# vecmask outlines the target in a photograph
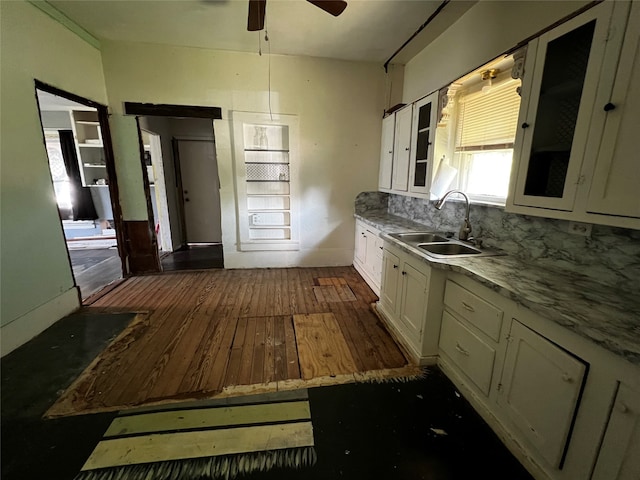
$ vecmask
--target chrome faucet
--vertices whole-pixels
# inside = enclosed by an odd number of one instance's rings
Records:
[[[470,206],[469,199],[467,195],[461,191],[457,190],[452,190],[445,193],[443,197],[436,202],[435,207],[436,209],[441,210],[445,203],[447,198],[450,194],[457,193],[463,196],[465,200],[466,204],[466,208],[464,221],[460,228],[459,233],[459,239],[465,241],[470,240],[470,235],[472,228],[469,219]]]

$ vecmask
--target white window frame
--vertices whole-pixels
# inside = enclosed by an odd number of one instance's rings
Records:
[[[449,102],[446,106],[448,117],[446,129],[449,141],[439,143],[448,145],[445,151],[436,152],[436,158],[448,158],[449,165],[456,168],[458,172],[450,188],[462,190],[469,196],[470,201],[474,203],[505,206],[508,193],[508,174],[503,196],[474,194],[467,191],[469,170],[471,165],[465,158],[469,154],[480,152],[503,151],[507,150],[512,152],[512,169],[513,167],[513,144],[515,140],[515,134],[516,128],[514,128],[514,139],[498,145],[493,149],[478,145],[479,148],[465,151],[461,151],[457,147],[459,141],[458,120],[461,110],[459,102],[464,96],[478,94],[487,83],[479,80],[479,73],[484,70],[490,69],[497,60],[480,68],[451,84],[449,88]],[[515,90],[518,85],[519,80],[511,78],[510,74],[511,64],[507,68],[502,70],[492,82],[492,88],[499,88],[506,84],[511,84]],[[514,127],[517,127],[518,108],[515,112]]]

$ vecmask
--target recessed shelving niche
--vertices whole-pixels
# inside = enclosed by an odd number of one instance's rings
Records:
[[[234,132],[236,140],[237,195],[239,215],[240,250],[245,251],[278,250],[298,250],[298,227],[296,207],[296,194],[297,178],[295,174],[295,165],[297,141],[297,117],[289,115],[274,115],[272,120],[269,115],[238,112],[234,112]]]

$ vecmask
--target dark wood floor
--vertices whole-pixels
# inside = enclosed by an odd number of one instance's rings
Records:
[[[58,414],[138,405],[160,400],[209,396],[233,385],[249,385],[290,380],[302,380],[401,367],[408,362],[369,306],[377,298],[352,266],[329,268],[258,269],[250,270],[217,270],[177,273],[131,278],[95,302],[90,308],[98,312],[144,312],[93,364],[58,403]]]
[[[167,255],[161,259],[162,267],[163,271],[180,271],[201,269],[224,268],[223,246],[221,245],[190,246]]]
[[[76,283],[80,290],[83,301],[114,281],[122,278],[122,270],[121,261],[116,248],[105,248],[93,249],[88,248],[84,249],[70,249],[69,254]]]

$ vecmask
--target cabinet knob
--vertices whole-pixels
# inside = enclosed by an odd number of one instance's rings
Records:
[[[524,129],[528,128],[530,125],[527,123],[525,122],[520,126]]]
[[[397,267],[399,266],[394,264],[393,267],[395,269],[399,268]]]
[[[614,110],[616,107],[614,103],[608,102],[604,107],[604,111],[606,111],[606,112]]]
[[[392,154],[394,152],[392,151],[388,151],[389,154]]]
[[[622,402],[618,402],[616,405],[616,410],[617,410],[622,413],[627,413],[629,412],[629,408]]]
[[[565,373],[561,376],[562,380],[568,383],[573,383],[574,380],[573,379],[569,374]]]
[[[383,250],[383,247],[381,246],[378,248],[381,250]]]
[[[403,271],[401,272],[403,276],[407,274],[407,272],[405,271]]]
[[[411,148],[407,147],[406,146],[405,151],[409,151],[410,149]]]

